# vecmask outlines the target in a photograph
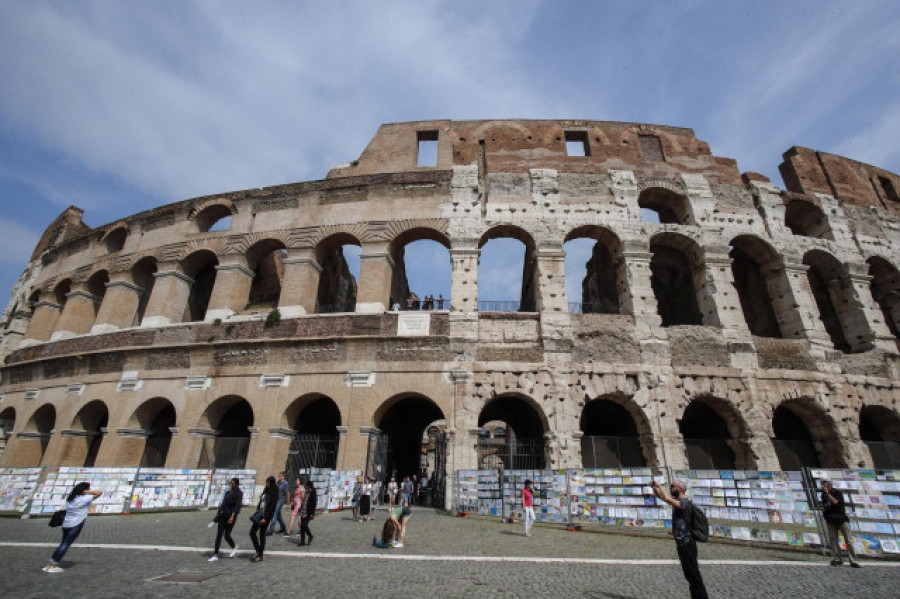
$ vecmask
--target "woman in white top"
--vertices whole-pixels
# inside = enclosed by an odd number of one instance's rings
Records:
[[[389,502],[390,508],[395,508],[398,491],[398,485],[396,481],[395,477],[391,477],[391,479],[387,486],[389,498]]]
[[[68,496],[66,506],[66,515],[62,525],[63,538],[60,544],[53,554],[48,565],[42,569],[49,573],[58,573],[63,571],[59,564],[69,548],[79,535],[87,518],[91,502],[97,497],[101,495],[101,491],[91,491],[89,482],[77,483]]]

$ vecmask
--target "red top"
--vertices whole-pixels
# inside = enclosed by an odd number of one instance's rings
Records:
[[[522,492],[523,503],[523,507],[533,507],[533,493],[527,488],[523,487]]]

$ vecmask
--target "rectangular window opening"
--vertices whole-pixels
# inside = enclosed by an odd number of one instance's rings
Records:
[[[417,162],[417,166],[422,167],[433,167],[437,166],[438,154],[438,131],[419,131],[417,134],[418,147]]]
[[[590,147],[588,141],[587,132],[583,131],[565,131],[566,152],[569,157],[585,157],[590,156]]]
[[[664,162],[665,158],[660,138],[656,135],[649,135],[639,134],[639,144],[642,157],[647,161],[652,162]]]

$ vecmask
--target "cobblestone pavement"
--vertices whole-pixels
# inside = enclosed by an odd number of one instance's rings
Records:
[[[369,523],[354,523],[347,512],[320,515],[310,524],[316,538],[312,547],[297,547],[297,537],[270,536],[264,562],[250,563],[249,510],[243,512],[233,535],[241,550],[237,558],[208,563],[215,530],[207,527],[213,512],[191,512],[90,517],[82,534],[63,561],[64,573],[50,575],[41,571],[62,533],[47,526],[47,519],[0,519],[0,594],[5,597],[87,596],[92,597],[218,597],[250,594],[301,593],[309,597],[396,597],[399,593],[441,597],[549,597],[643,598],[651,596],[688,597],[672,539],[651,536],[567,531],[559,527],[536,525],[534,539],[523,537],[521,524],[503,524],[495,519],[457,518],[426,508],[414,508],[404,549],[379,549],[372,547],[372,537],[380,532],[384,512]],[[711,597],[795,597],[826,592],[834,596],[900,597],[900,562],[864,560],[864,569],[829,567],[827,558],[819,554],[718,543],[700,545],[701,567]],[[196,583],[158,582],[150,579],[179,572],[212,576]]]

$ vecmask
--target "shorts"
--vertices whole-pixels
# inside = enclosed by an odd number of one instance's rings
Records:
[[[403,506],[402,509],[401,513],[398,519],[399,520],[401,520],[405,518],[409,518],[411,514],[411,509],[407,506]]]

